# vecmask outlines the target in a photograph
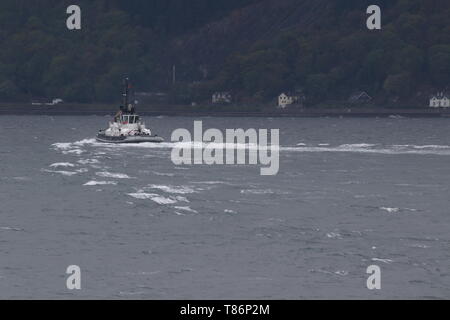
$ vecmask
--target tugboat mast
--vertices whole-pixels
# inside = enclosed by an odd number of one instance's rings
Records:
[[[125,78],[124,80],[124,84],[125,88],[123,95],[123,104],[126,110],[127,107],[128,109],[129,99],[129,88],[130,90],[129,78]]]

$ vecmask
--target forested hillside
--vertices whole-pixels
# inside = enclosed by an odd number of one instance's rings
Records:
[[[170,38],[192,30],[214,18],[219,18],[226,14],[236,6],[237,1],[218,1],[200,0],[190,1],[156,0],[150,1],[122,0],[76,0],[82,11],[82,31],[69,31],[66,27],[66,8],[75,1],[46,0],[1,0],[0,5],[0,43],[2,47],[0,54],[0,100],[6,101],[13,100],[25,101],[35,97],[61,97],[68,101],[86,102],[95,101],[109,101],[117,98],[117,89],[124,75],[128,74],[145,89],[166,85],[168,78],[167,43]],[[251,1],[239,1],[242,5]]]
[[[1,0],[0,6],[0,101],[28,101],[37,97],[49,98],[56,97],[75,102],[109,102],[118,100],[117,93],[121,78],[125,75],[132,77],[137,86],[137,90],[170,92],[173,102],[186,104],[208,100],[212,91],[231,90],[238,101],[260,103],[271,101],[280,91],[300,89],[306,94],[309,106],[323,102],[346,99],[353,91],[365,90],[382,104],[391,101],[414,101],[419,96],[435,90],[445,90],[450,84],[450,0],[376,0],[383,10],[382,31],[369,31],[366,27],[366,7],[375,1],[357,0],[128,0],[81,0],[77,1],[45,0]],[[70,32],[66,27],[66,8],[75,2],[82,8],[82,30]],[[172,83],[172,68],[176,66],[176,84]]]

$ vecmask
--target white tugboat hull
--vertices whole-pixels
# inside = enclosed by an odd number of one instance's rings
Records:
[[[164,142],[164,139],[158,136],[120,136],[116,137],[108,136],[102,134],[98,134],[96,138],[98,142],[106,143],[121,144],[127,144],[148,143],[160,143]]]

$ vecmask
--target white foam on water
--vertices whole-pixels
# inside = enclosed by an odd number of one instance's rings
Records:
[[[224,149],[247,150],[266,150],[272,148],[275,150],[279,150],[279,146],[261,146],[256,144],[236,143],[211,143],[203,142],[164,142],[162,143],[151,143],[129,144],[123,144],[111,145],[111,147],[120,148],[134,148],[157,149],[171,149],[175,148],[184,149],[203,149],[207,147],[215,149]]]
[[[97,181],[93,180],[84,184],[83,186],[89,186],[106,185],[117,185],[117,182],[113,181]]]
[[[58,149],[62,150],[66,150],[72,148],[72,143],[55,143],[51,145]]]
[[[93,144],[97,143],[95,139],[84,139],[73,143],[73,145],[80,146],[84,146],[86,145]]]
[[[308,272],[315,273],[331,274],[334,274],[331,272],[326,270],[320,269],[311,269],[307,271],[310,271]]]
[[[156,195],[142,192],[138,192],[136,193],[129,193],[128,195],[132,197],[140,200],[144,200],[152,198],[152,197]]]
[[[198,184],[213,185],[231,185],[231,183],[224,181],[199,181],[195,182],[191,182],[194,184]]]
[[[189,203],[190,201],[185,197],[180,196],[176,196],[175,199],[180,202],[184,202]]]
[[[389,264],[393,262],[393,260],[389,259],[388,259],[372,258],[371,260],[375,262],[380,262],[384,263]]]
[[[95,139],[83,139],[85,140],[78,141],[71,143],[55,143],[51,146],[60,151],[64,154],[68,155],[73,154],[80,155],[84,153],[86,151],[81,148],[81,147],[95,143]]]
[[[263,149],[267,149],[267,146],[260,146],[256,144],[240,143],[206,143],[192,141],[190,142],[173,142],[151,143],[152,142],[144,143],[114,144],[102,143],[98,142],[94,139],[86,139],[78,141],[71,143],[55,143],[51,145],[57,149],[64,150],[80,149],[80,147],[89,146],[99,147],[116,148],[139,148],[162,149],[171,149],[175,147],[182,148],[186,148],[199,149],[204,148],[208,146],[212,148],[227,149],[229,148],[234,149],[248,149],[252,150]],[[278,148],[278,146],[273,146],[274,148]]]
[[[331,271],[326,270],[322,269],[310,269],[309,272],[314,273],[320,273],[330,275],[346,276],[350,273],[349,272],[345,270]]]
[[[252,194],[259,195],[270,194],[274,194],[275,192],[273,190],[269,189],[246,189],[239,192],[242,194]]]
[[[178,210],[186,211],[189,212],[193,213],[198,214],[199,212],[193,209],[188,206],[175,206],[174,208]]]
[[[55,143],[52,146],[66,154],[81,154],[86,152],[80,148],[85,146],[102,147],[113,150],[119,148],[165,149],[171,149],[175,147],[197,149],[206,147],[222,149],[231,149],[258,150],[263,151],[269,149],[277,150],[283,152],[307,152],[311,153],[324,152],[341,152],[382,154],[393,155],[403,154],[424,155],[441,155],[450,156],[450,146],[446,145],[398,145],[383,146],[382,144],[366,143],[342,144],[334,147],[327,143],[322,143],[316,146],[309,146],[305,143],[299,143],[295,146],[261,146],[256,144],[224,143],[179,142],[148,143],[134,144],[107,144],[98,142],[94,139],[85,139],[71,143]]]
[[[342,239],[342,235],[338,233],[334,232],[331,232],[326,234],[327,238],[336,239]]]
[[[153,175],[154,174],[158,176],[162,176],[173,177],[176,175],[172,173],[162,173],[153,171]]]
[[[224,213],[233,214],[237,214],[237,212],[233,210],[229,209],[225,209],[224,212]]]
[[[450,156],[450,146],[442,145],[429,145],[425,146],[415,145],[399,145],[383,146],[379,144],[359,143],[357,144],[343,144],[335,147],[329,146],[328,147],[322,146],[306,146],[284,147],[280,147],[280,151],[295,152],[316,153],[325,152],[331,153],[335,152],[342,153],[363,153],[374,154],[397,155],[431,155]]]
[[[191,188],[186,186],[179,186],[161,185],[150,185],[145,188],[147,189],[156,189],[161,190],[167,193],[178,194],[190,194],[195,192],[196,191]]]
[[[49,166],[49,167],[53,168],[62,167],[75,167],[75,165],[71,163],[65,162],[67,163],[54,163]]]
[[[385,212],[392,213],[396,213],[400,211],[400,208],[384,207],[380,207],[380,210],[387,211]]]
[[[84,165],[91,164],[96,164],[100,163],[100,161],[96,159],[80,159],[82,160],[78,160],[77,163]]]
[[[126,174],[120,173],[102,172],[97,172],[96,175],[100,177],[107,178],[124,179],[131,179],[131,177]]]
[[[412,146],[410,145],[394,145],[391,147],[398,148],[407,148]]]
[[[424,145],[422,146],[412,146],[413,148],[418,149],[450,149],[450,146],[442,145]]]
[[[150,200],[159,204],[163,205],[174,204],[178,202],[177,200],[171,198],[167,198],[157,194],[154,194],[142,192],[138,192],[134,193],[129,193],[128,195],[136,199],[143,200]]]
[[[0,230],[9,231],[16,231],[14,232],[24,231],[23,229],[11,227],[0,227]]]
[[[361,143],[359,144],[344,144],[339,146],[339,148],[369,148],[377,146],[378,145],[365,143]]]
[[[62,151],[62,153],[67,155],[69,154],[73,154],[80,155],[84,153],[84,150],[78,149],[70,149],[72,150]]]
[[[81,173],[76,171],[75,172],[71,171],[65,171],[49,170],[43,170],[44,172],[60,174],[66,176],[71,176]]]
[[[387,207],[381,207],[378,209],[385,211],[389,213],[409,212],[416,212],[419,210],[415,209],[407,208]]]

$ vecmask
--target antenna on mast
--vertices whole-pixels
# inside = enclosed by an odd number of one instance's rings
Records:
[[[175,84],[176,82],[176,65],[173,65],[172,72],[172,83]]]
[[[129,79],[128,77],[124,79],[124,85],[123,100],[123,104],[126,109],[128,107],[129,97],[129,90],[130,88]]]

